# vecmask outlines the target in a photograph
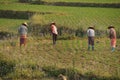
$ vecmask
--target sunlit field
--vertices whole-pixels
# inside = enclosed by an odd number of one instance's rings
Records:
[[[120,75],[119,70],[120,69],[119,60],[120,55],[119,53],[120,49],[119,49],[120,47],[119,42],[120,44],[120,40],[118,40],[118,44],[115,52],[112,53],[111,50],[110,46],[110,42],[108,38],[98,39],[95,40],[95,51],[87,51],[87,37],[86,39],[72,40],[58,40],[56,45],[54,47],[52,44],[52,40],[41,40],[41,38],[37,38],[29,37],[28,38],[27,46],[24,48],[23,46],[21,50],[18,43],[19,43],[19,41],[17,37],[16,40],[9,40],[1,41],[0,48],[1,46],[0,54],[6,56],[5,60],[6,59],[13,61],[15,61],[15,71],[10,74],[15,74],[13,75],[9,75],[8,77],[16,78],[16,76],[21,77],[22,77],[21,75],[27,76],[25,77],[28,78],[31,76],[36,77],[40,76],[40,74],[45,72],[34,72],[36,71],[43,67],[48,66],[52,66],[60,68],[74,68],[78,70],[81,74],[85,75],[90,72],[94,75],[101,77],[107,78],[111,77],[118,77],[118,79]],[[32,68],[32,66],[37,66],[39,67],[34,70]],[[31,74],[31,71],[36,74],[38,73],[38,75]],[[29,65],[30,67],[27,66]],[[19,74],[18,72],[19,70]],[[90,75],[89,73],[88,75]]]
[[[17,30],[21,23],[22,23],[29,20],[16,19],[10,19],[0,18],[0,31],[4,31],[13,32],[17,32]]]
[[[12,18],[9,18],[1,16],[0,21],[0,33],[1,31],[0,38],[1,36],[0,43],[0,80],[59,80],[59,75],[62,74],[68,77],[68,80],[120,80],[120,38],[119,40],[120,34],[120,8],[108,8],[86,7],[73,7],[61,6],[39,5],[27,3],[20,3],[16,0],[0,0],[0,10],[7,11],[11,11],[11,13],[4,13],[7,15],[11,17]],[[59,30],[62,26],[63,30],[67,29],[65,33],[65,31],[62,32],[62,35],[58,34],[58,38],[56,46],[52,44],[52,36],[49,32],[44,36],[40,33],[39,29],[45,28],[49,28],[49,24],[52,22],[55,22]],[[28,22],[29,26],[28,27],[29,30],[27,40],[27,45],[20,48],[19,43],[18,27],[24,22]],[[87,38],[86,31],[89,26],[94,26],[95,28],[95,32],[97,32],[101,31],[100,33],[101,35],[97,34],[95,37],[95,49],[94,51],[90,50],[90,51],[87,50],[88,46],[88,42]],[[118,35],[116,48],[114,52],[111,52],[110,41],[108,37],[108,31],[107,27],[110,25],[114,25],[117,32],[117,36]],[[64,0],[43,0],[41,1],[52,2],[73,2],[94,3],[120,3],[120,0]],[[26,11],[25,14],[27,14],[27,11],[34,12],[34,14],[28,16],[28,19],[20,19],[15,16],[9,14],[13,14],[17,12],[17,10],[20,14],[22,11]],[[68,30],[77,30],[82,32],[84,32],[84,36],[77,36],[74,34],[67,33],[67,31]],[[10,34],[14,34],[13,36],[6,38],[8,37],[1,37],[2,33],[3,32],[10,32]],[[31,31],[30,29],[37,26],[38,27],[41,27],[37,30],[35,31],[36,30]],[[35,32],[39,34],[40,35],[34,35]],[[41,11],[44,14],[40,14]],[[76,31],[72,32],[76,34]]]
[[[111,8],[98,8],[82,7],[61,7],[55,6],[57,7],[51,6],[35,5],[19,5],[18,3],[17,7],[15,3],[14,5],[10,5],[4,6],[6,5],[0,5],[1,6],[0,9],[3,10],[12,10],[19,11],[17,10],[23,11],[27,11],[44,12],[50,12],[53,14],[50,14],[40,15],[45,18],[45,23],[49,23],[53,21],[54,21],[59,25],[57,26],[61,25],[74,28],[83,27],[86,29],[87,27],[91,25],[96,25],[94,26],[98,29],[102,29],[106,30],[109,25],[113,25],[117,28],[119,28],[120,23],[119,22],[120,15],[118,14],[120,14],[120,10],[119,8],[115,9]],[[37,15],[36,19],[36,21],[38,17],[39,18]]]

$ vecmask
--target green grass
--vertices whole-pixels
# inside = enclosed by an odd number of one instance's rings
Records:
[[[118,0],[73,0],[75,1],[71,0],[43,0],[41,1],[52,2],[81,2],[94,3],[120,3],[120,1]]]
[[[19,0],[0,0],[0,2],[14,2]]]
[[[16,3],[19,1],[17,0],[0,0],[0,4],[5,4]]]
[[[22,20],[16,19],[8,19],[0,18],[0,31],[4,31],[13,32],[17,32],[17,29],[22,23],[26,21],[27,23],[27,20],[24,20],[20,19]]]
[[[117,47],[115,52],[111,54],[110,46],[110,42],[108,38],[96,38],[95,41],[95,51],[87,51],[87,38],[82,39],[68,40],[58,40],[56,47],[52,45],[52,40],[41,38],[41,36],[37,37],[33,37],[29,36],[28,39],[27,43],[27,47],[20,50],[19,45],[19,41],[18,37],[8,40],[0,40],[0,54],[5,56],[6,61],[12,60],[11,61],[15,62],[15,71],[5,76],[2,76],[3,80],[5,78],[12,78],[15,80],[24,80],[20,78],[31,78],[27,80],[29,80],[35,77],[41,80],[47,80],[54,80],[54,78],[48,78],[46,79],[46,74],[44,71],[41,71],[41,68],[45,66],[54,66],[60,68],[69,68],[73,67],[78,70],[80,74],[87,75],[91,75],[91,74],[95,75],[99,77],[103,77],[107,78],[112,77],[110,78],[116,77],[120,78],[120,64],[119,66],[120,60],[119,61],[120,53],[120,41],[118,38],[117,43]],[[0,10],[5,10],[26,11],[47,12],[51,12],[54,14],[39,15],[35,15],[35,20],[39,20],[40,17],[44,17],[45,23],[49,23],[53,21],[55,21],[56,22],[58,27],[62,26],[66,26],[71,28],[75,28],[82,27],[85,29],[89,26],[94,24],[97,29],[106,30],[108,26],[112,24],[113,25],[118,28],[119,28],[120,24],[119,20],[120,16],[120,9],[118,8],[101,8],[81,7],[65,7],[53,6],[39,5],[35,5],[16,3],[9,3],[7,4],[0,4]],[[17,32],[17,28],[21,25],[21,23],[26,21],[29,22],[32,20],[14,19],[10,19],[0,18],[0,30],[2,31],[6,30],[8,31]],[[41,79],[41,76],[43,76],[45,75],[44,79]],[[103,2],[107,3],[107,0],[105,2],[105,0]]]
[[[60,40],[58,41],[56,46],[53,46],[52,44],[52,40],[42,40],[38,38],[34,38],[29,36],[28,39],[27,46],[24,50],[24,48],[20,49],[22,50],[21,52],[18,44],[19,43],[18,39],[12,40],[2,41],[0,45],[1,49],[0,50],[0,54],[4,55],[5,56],[14,61],[15,61],[17,70],[10,74],[15,74],[10,76],[16,78],[21,75],[18,74],[23,74],[28,77],[30,78],[29,74],[30,75],[33,76],[33,74],[31,74],[31,70],[30,66],[32,67],[37,66],[41,67],[48,66],[55,66],[59,68],[71,68],[73,67],[78,70],[81,74],[85,75],[90,72],[91,73],[97,76],[102,77],[119,77],[120,75],[119,68],[120,70],[119,59],[120,55],[119,53],[120,49],[119,49],[120,47],[119,42],[120,44],[120,40],[117,40],[118,47],[117,47],[115,52],[113,53],[111,53],[110,48],[110,43],[109,39],[104,38],[100,39],[96,39],[95,47],[95,51],[87,51],[87,39],[71,40]],[[16,44],[15,46],[11,46],[11,42],[15,43]],[[73,65],[73,61],[74,59],[74,63]],[[19,73],[17,72],[20,71]],[[98,42],[99,40],[99,44]],[[38,73],[34,73],[36,74]],[[34,75],[36,76],[38,75]],[[30,67],[27,67],[28,66]]]
[[[51,23],[49,22],[55,21],[57,24],[58,27],[60,25],[69,27],[73,28],[84,27],[85,29],[89,26],[91,25],[95,25],[97,29],[102,29],[106,30],[109,25],[113,25],[118,28],[119,28],[120,22],[119,24],[120,13],[120,9],[118,8],[99,8],[83,7],[68,7],[52,6],[38,5],[22,4],[10,4],[4,5],[6,4],[1,4],[0,6],[0,10],[7,10],[24,11],[28,11],[45,12],[52,12],[53,14],[40,15],[45,18],[46,23]],[[36,21],[37,19],[38,18],[40,17],[36,17]]]

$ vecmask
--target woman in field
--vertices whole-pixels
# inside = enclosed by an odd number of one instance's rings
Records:
[[[27,26],[29,25],[25,22],[23,23],[22,24],[18,29],[18,32],[20,36],[20,48],[23,44],[25,47],[26,43],[27,35],[28,30]]]
[[[57,40],[57,34],[58,36],[57,28],[55,22],[52,22],[50,26],[51,27],[51,31],[53,40],[53,45],[55,45]]]
[[[89,51],[91,46],[93,51],[94,49],[94,40],[95,34],[94,27],[90,26],[92,27],[89,27],[87,31],[88,41],[88,49]]]
[[[116,32],[114,26],[111,25],[108,27],[109,31],[109,37],[111,41],[111,49],[113,53],[115,51],[116,43]]]

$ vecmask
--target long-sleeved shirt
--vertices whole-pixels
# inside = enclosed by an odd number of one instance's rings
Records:
[[[58,34],[57,29],[55,25],[51,25],[51,29],[52,33],[57,34]]]
[[[22,35],[27,35],[28,30],[26,26],[22,25],[18,28],[18,31],[21,36]]]

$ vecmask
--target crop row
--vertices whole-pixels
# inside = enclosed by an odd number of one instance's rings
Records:
[[[0,10],[9,10],[7,11],[11,10],[11,13],[13,10],[13,15],[15,10],[16,11],[20,11],[18,12],[23,11],[30,12],[28,11],[35,12],[41,12],[46,13],[44,12],[54,13],[52,14],[40,15],[43,17],[45,17],[45,22],[47,23],[51,23],[49,22],[55,21],[58,25],[59,27],[59,24],[70,27],[74,28],[81,27],[81,26],[85,28],[86,28],[91,25],[95,25],[98,28],[106,29],[105,27],[109,26],[110,25],[114,25],[115,27],[119,27],[120,23],[119,22],[120,14],[119,16],[120,12],[120,9],[106,8],[97,8],[83,7],[79,8],[75,7],[61,7],[55,6],[57,7],[52,6],[36,5],[31,5],[25,4],[27,5],[23,5],[17,4],[19,5],[12,4],[14,5],[9,4],[6,6],[3,4],[0,5]],[[11,16],[9,13],[8,16]],[[15,15],[17,15],[17,13],[15,13]],[[12,16],[15,17],[16,17],[16,16]],[[40,17],[35,17],[38,18]],[[5,14],[7,14],[6,12]],[[1,15],[3,15],[2,13]],[[22,15],[21,17],[23,17]]]

